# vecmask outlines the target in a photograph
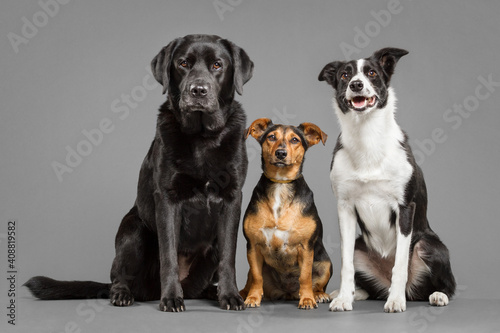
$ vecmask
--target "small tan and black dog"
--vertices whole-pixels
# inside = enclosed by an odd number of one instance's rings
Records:
[[[298,126],[274,125],[270,119],[262,118],[254,121],[246,132],[246,139],[250,135],[257,139],[262,148],[262,163],[263,173],[255,188],[244,218],[244,235],[247,241],[247,256],[250,268],[246,285],[240,292],[247,307],[259,307],[263,297],[269,299],[300,300],[298,307],[302,309],[312,309],[318,307],[317,303],[330,301],[330,296],[324,292],[332,274],[332,264],[322,242],[322,225],[315,206],[312,192],[301,175],[306,150],[321,141],[324,145],[328,136],[317,126],[310,123],[303,123]]]

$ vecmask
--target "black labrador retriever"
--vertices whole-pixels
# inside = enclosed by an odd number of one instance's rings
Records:
[[[243,85],[252,77],[253,63],[244,50],[227,40],[214,35],[189,35],[171,42],[154,58],[151,65],[155,77],[163,86],[163,93],[168,92],[166,102],[160,107],[155,138],[143,163],[139,175],[137,199],[134,206],[123,219],[115,239],[116,256],[111,267],[111,285],[88,281],[56,281],[46,277],[33,277],[25,284],[35,296],[41,299],[59,299],[108,297],[115,306],[127,306],[136,301],[148,301],[160,299],[160,310],[174,312],[185,311],[184,298],[217,298],[222,309],[244,310],[244,303],[238,292],[235,275],[235,256],[242,198],[242,191],[248,164],[244,139],[246,116],[240,104],[234,100],[235,91],[241,95]]]

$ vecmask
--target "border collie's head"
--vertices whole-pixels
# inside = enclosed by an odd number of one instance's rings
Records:
[[[366,114],[377,108],[384,108],[387,104],[389,93],[389,84],[397,62],[400,58],[409,53],[406,50],[394,48],[385,48],[375,52],[371,57],[363,59],[348,61],[335,61],[328,64],[324,67],[318,77],[319,81],[325,81],[333,87],[336,91],[335,98],[338,108],[345,114],[352,110],[357,114]]]

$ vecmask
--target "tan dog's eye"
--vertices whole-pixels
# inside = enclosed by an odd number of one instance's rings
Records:
[[[268,140],[274,142],[272,141],[276,141],[276,136],[273,134],[269,135],[267,138]]]
[[[298,138],[294,137],[289,141],[293,144],[301,143],[300,142],[300,140]]]

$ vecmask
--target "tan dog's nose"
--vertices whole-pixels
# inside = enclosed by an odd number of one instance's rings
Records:
[[[283,160],[285,159],[287,155],[287,151],[284,149],[279,149],[275,151],[275,155],[279,160]]]

